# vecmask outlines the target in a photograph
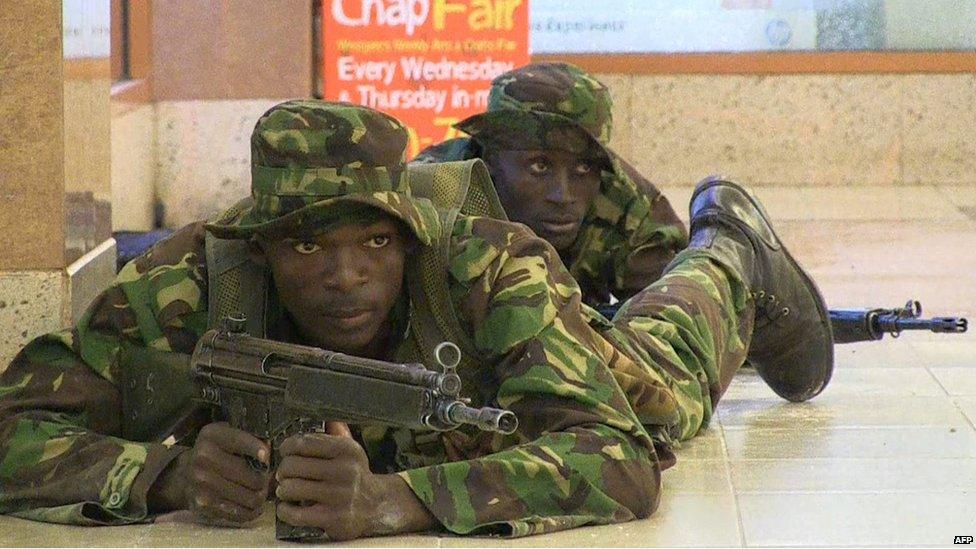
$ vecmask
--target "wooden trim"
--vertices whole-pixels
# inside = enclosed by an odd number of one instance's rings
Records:
[[[113,103],[144,104],[152,101],[152,91],[150,83],[148,79],[139,79],[137,80],[127,80],[115,83],[111,88],[111,99]]]
[[[920,73],[965,73],[976,72],[976,52],[797,52],[637,54],[557,54],[532,55],[532,61],[563,61],[573,63],[590,72],[606,74],[632,74],[637,75],[670,74],[854,74],[891,73],[901,74]]]
[[[116,82],[125,78],[125,62],[123,48],[122,34],[125,27],[123,23],[122,4],[122,0],[111,0],[110,13],[110,43],[111,75],[112,81]]]
[[[152,0],[131,0],[129,4],[129,71],[131,79],[150,79],[152,66]]]
[[[68,59],[64,60],[64,66],[63,75],[65,80],[88,80],[109,79],[111,76],[111,66],[109,58],[79,58],[77,59]]]
[[[128,7],[128,24],[129,74],[130,79],[113,84],[111,91],[111,97],[114,109],[112,114],[140,105],[154,101],[152,81],[152,0],[130,0]]]
[[[111,89],[111,98],[113,102],[113,114],[117,109],[127,110],[129,105],[138,105],[154,101],[152,79],[152,0],[131,0],[128,4],[128,22],[123,26],[116,15],[121,11],[121,1],[113,0],[112,53],[112,69],[120,62],[121,38],[115,35],[122,28],[127,29],[128,65],[128,74],[125,80],[114,80]],[[113,71],[113,78],[117,74]]]

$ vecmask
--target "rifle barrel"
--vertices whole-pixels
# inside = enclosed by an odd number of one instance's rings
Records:
[[[447,415],[450,422],[456,425],[465,424],[473,425],[481,430],[510,434],[514,433],[518,425],[517,417],[510,411],[487,407],[483,408],[473,408],[459,402],[448,407]]]
[[[897,333],[901,331],[914,330],[919,330],[930,331],[936,333],[963,333],[967,331],[968,327],[968,322],[966,318],[948,317],[937,317],[929,319],[915,318],[900,318],[887,315],[878,317],[878,326],[881,331],[888,333]]]

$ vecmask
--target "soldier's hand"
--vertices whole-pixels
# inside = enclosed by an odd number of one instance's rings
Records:
[[[244,431],[233,428],[225,423],[211,423],[201,430],[192,449],[184,455],[183,475],[186,483],[184,495],[187,507],[198,520],[215,524],[239,524],[259,518],[268,492],[270,473],[267,468],[270,461],[270,449],[263,441]],[[251,458],[265,465],[264,471],[255,470],[245,458]]]
[[[290,437],[281,444],[281,461],[277,471],[278,486],[276,492],[279,502],[277,508],[278,518],[291,525],[321,527],[330,540],[347,540],[380,533],[375,523],[380,519],[375,512],[389,498],[385,476],[372,474],[369,469],[368,459],[362,447],[348,435],[348,428],[341,424],[329,424],[328,434],[310,433]]]

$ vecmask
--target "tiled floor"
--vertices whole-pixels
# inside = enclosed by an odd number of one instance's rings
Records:
[[[359,541],[354,546],[460,547],[465,546],[694,546],[951,545],[955,535],[976,535],[976,331],[958,337],[908,333],[898,340],[838,346],[834,378],[824,393],[809,403],[789,404],[777,398],[752,371],[741,371],[721,404],[713,427],[678,450],[678,465],[665,472],[661,507],[651,519],[627,524],[583,529],[511,541],[428,536],[413,536]],[[976,191],[970,188],[904,188],[760,189],[778,232],[801,263],[808,267],[832,307],[899,306],[910,297],[921,299],[928,315],[976,315]],[[54,527],[0,516],[0,545],[198,545],[233,546],[273,544],[272,515],[267,512],[255,529],[227,530],[177,524],[95,529]],[[674,204],[686,204],[691,189],[666,189]]]

